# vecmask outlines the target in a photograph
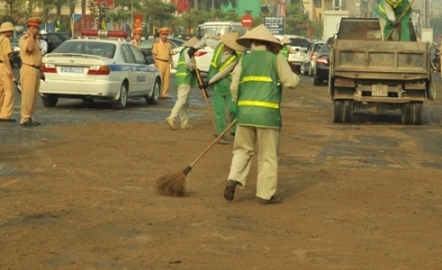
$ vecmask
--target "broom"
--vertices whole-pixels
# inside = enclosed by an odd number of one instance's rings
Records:
[[[206,89],[201,89],[202,91],[203,96],[205,100],[212,123],[215,129],[216,134],[217,132],[216,126],[213,115],[212,114],[208,100]],[[197,65],[194,57],[191,58],[193,64],[194,64],[196,74],[197,74],[199,85],[202,85],[202,80],[198,68],[197,70]]]
[[[155,191],[161,195],[167,196],[178,197],[183,197],[186,192],[185,188],[186,176],[191,170],[196,163],[225,135],[236,122],[235,118],[228,126],[200,155],[189,165],[180,172],[172,173],[159,177],[156,182]]]

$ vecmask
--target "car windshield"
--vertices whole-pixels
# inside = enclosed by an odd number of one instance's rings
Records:
[[[215,25],[211,26],[204,26],[203,28],[203,32],[202,32],[206,37],[211,38],[217,38],[219,34],[221,35],[232,32],[232,30],[231,26],[227,25],[221,26],[223,25]]]
[[[291,42],[291,46],[296,47],[308,47],[310,44],[309,40],[304,38],[290,38]]]
[[[79,41],[66,41],[57,47],[52,53],[69,53],[82,54],[100,56],[109,58],[113,58],[116,50],[116,45],[111,43],[103,42]]]
[[[319,54],[328,54],[329,52],[329,46],[325,45],[326,46],[322,46],[319,52]]]
[[[314,45],[313,52],[319,52],[322,47],[324,43],[317,43]]]
[[[143,49],[151,49],[153,44],[156,39],[149,39],[144,41],[140,44],[140,48]],[[172,48],[178,47],[182,45],[185,41],[185,40],[178,39],[172,38],[167,39],[172,43]]]

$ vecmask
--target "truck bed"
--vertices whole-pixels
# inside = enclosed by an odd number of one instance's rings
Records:
[[[333,67],[333,76],[357,79],[378,79],[405,80],[428,79],[430,71],[430,53],[429,44],[425,42],[410,42],[371,40],[344,40],[334,39],[332,58],[331,60]]]

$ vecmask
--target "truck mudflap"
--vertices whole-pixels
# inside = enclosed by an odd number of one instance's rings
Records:
[[[433,78],[433,76],[430,72],[430,79],[426,90],[428,99],[433,101],[436,100],[436,89],[435,84]]]

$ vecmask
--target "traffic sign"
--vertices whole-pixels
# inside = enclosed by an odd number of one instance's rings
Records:
[[[247,14],[241,17],[241,24],[245,27],[252,27],[253,23],[253,17],[251,15]]]
[[[284,17],[264,17],[263,25],[264,24],[272,34],[276,34],[283,35],[284,33]]]

